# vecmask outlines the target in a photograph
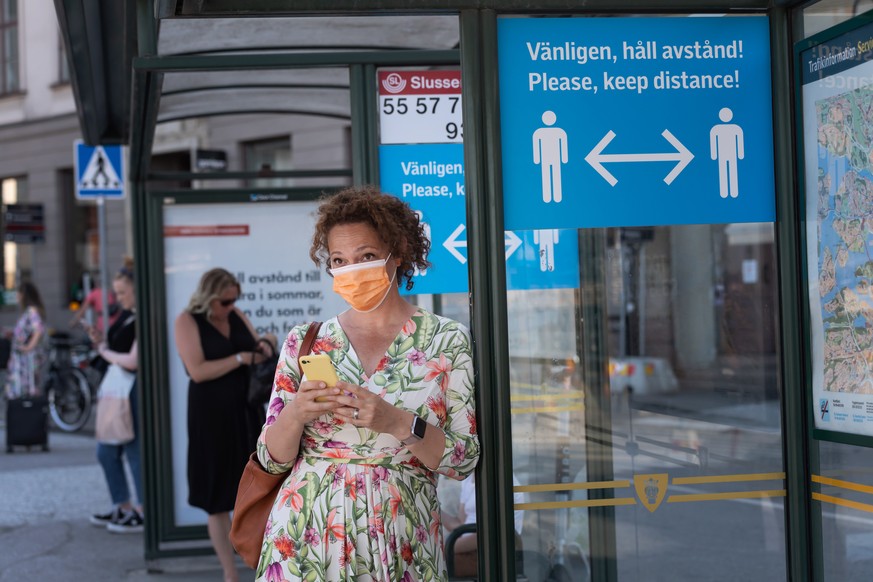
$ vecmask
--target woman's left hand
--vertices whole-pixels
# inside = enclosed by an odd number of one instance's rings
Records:
[[[258,364],[266,361],[270,351],[259,341],[256,346],[252,354],[254,356],[244,356],[244,364]],[[260,337],[259,340],[265,340],[271,344],[273,355],[277,354],[277,340],[275,335],[271,334],[267,334]]]
[[[343,405],[334,411],[334,415],[355,426],[365,428],[382,433],[394,434],[398,427],[403,425],[403,416],[409,413],[386,402],[378,395],[371,392],[366,388],[340,381],[335,386],[341,390],[341,394],[335,397],[336,401]]]
[[[98,345],[103,342],[103,338],[102,333],[95,327],[86,325],[86,329],[90,339],[94,345]]]

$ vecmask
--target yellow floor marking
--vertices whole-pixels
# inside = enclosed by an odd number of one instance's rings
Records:
[[[855,491],[864,493],[873,494],[873,486],[868,486],[847,481],[830,478],[817,475],[812,475],[812,480],[813,482]]]
[[[873,505],[856,502],[818,493],[812,493],[812,498],[819,501],[823,502],[851,508],[866,512],[873,513]]]
[[[513,492],[546,492],[559,491],[582,490],[614,488],[626,488],[630,487],[630,481],[626,480],[620,480],[616,481],[591,482],[569,483],[547,484],[520,486],[513,487]]]
[[[769,497],[782,497],[786,496],[786,490],[771,490],[769,491],[759,491],[733,492],[709,494],[696,494],[672,495],[666,499],[667,503],[689,502],[736,499],[762,498]]]
[[[588,500],[582,500],[555,502],[523,503],[514,505],[515,510],[532,510],[555,509],[579,507],[591,507],[614,506],[634,505],[638,502],[633,498],[621,497],[623,498]]]
[[[737,482],[767,480],[780,480],[785,479],[785,472],[778,472],[776,473],[746,474],[723,475],[713,476],[687,477],[681,477],[673,478],[671,484],[682,485],[716,483]]]

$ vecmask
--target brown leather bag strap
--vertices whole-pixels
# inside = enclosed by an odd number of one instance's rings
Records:
[[[302,341],[298,354],[298,369],[302,371],[302,365],[300,362],[300,357],[307,355],[311,352],[313,344],[316,338],[322,322],[315,321],[311,323]]]

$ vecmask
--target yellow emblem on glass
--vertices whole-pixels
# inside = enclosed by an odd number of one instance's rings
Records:
[[[650,512],[654,512],[666,496],[669,475],[665,473],[663,474],[646,474],[634,476],[634,483],[635,489],[639,498],[642,503]]]

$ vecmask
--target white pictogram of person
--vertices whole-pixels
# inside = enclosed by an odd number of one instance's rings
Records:
[[[555,269],[555,245],[559,243],[559,229],[541,229],[534,231],[534,244],[539,245],[540,268],[541,272],[552,271]]]
[[[420,223],[422,227],[424,234],[428,241],[431,241],[431,226],[423,220],[423,212],[419,210],[414,211],[418,218]],[[427,268],[421,270],[416,266],[414,269],[414,276],[419,276],[417,275],[426,276],[427,274]]]
[[[552,127],[556,121],[556,114],[551,111],[545,111],[542,116],[542,121],[548,127],[542,127],[533,132],[533,160],[535,164],[541,165],[543,202],[547,203],[552,202],[560,203],[562,199],[561,165],[568,162],[568,153],[567,134],[562,128]]]
[[[730,108],[724,107],[719,112],[719,118],[724,123],[713,126],[710,132],[711,160],[718,160],[720,196],[724,198],[731,197],[735,199],[738,195],[738,160],[744,159],[744,148],[743,129],[738,125],[729,123],[734,116]]]

